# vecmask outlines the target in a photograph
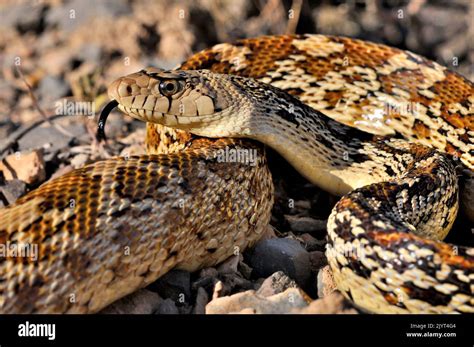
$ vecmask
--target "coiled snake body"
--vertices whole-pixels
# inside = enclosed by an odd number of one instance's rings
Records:
[[[217,263],[257,242],[269,220],[273,199],[273,186],[262,143],[273,148],[314,184],[334,194],[343,195],[328,218],[328,260],[340,291],[363,310],[382,313],[407,313],[474,312],[474,249],[442,243],[458,212],[458,173],[463,172],[461,201],[468,215],[473,215],[471,187],[473,168],[473,83],[435,63],[411,53],[364,41],[318,35],[270,36],[218,45],[194,55],[173,72],[150,68],[118,79],[109,88],[109,95],[124,113],[148,123],[147,156],[113,159],[92,164],[47,183],[18,200],[16,204],[0,211],[0,242],[39,244],[39,259],[11,257],[0,259],[0,312],[96,312],[113,301],[157,279],[172,268],[194,270]],[[222,153],[255,153],[253,162],[223,159]]]

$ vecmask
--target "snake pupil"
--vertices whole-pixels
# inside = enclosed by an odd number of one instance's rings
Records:
[[[179,90],[179,83],[176,81],[165,81],[160,83],[159,88],[161,93],[166,96],[170,96],[177,93]]]

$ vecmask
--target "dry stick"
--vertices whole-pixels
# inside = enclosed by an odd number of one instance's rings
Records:
[[[32,88],[24,76],[19,66],[16,66],[17,71],[21,79],[22,79],[26,86],[29,94],[33,102],[33,105],[37,110],[45,121],[50,125],[54,127],[60,132],[65,135],[69,137],[73,137],[75,136],[58,124],[55,124],[51,122],[49,118],[39,105],[36,97],[33,92]]]
[[[43,119],[37,120],[28,125],[23,126],[18,129],[9,136],[0,147],[0,155],[2,155],[9,149],[21,138],[30,131],[46,122],[50,124],[51,121],[62,117],[66,117],[69,115],[59,114],[55,114]]]
[[[293,16],[290,18],[288,20],[286,31],[287,34],[294,34],[296,31],[297,24],[298,24],[301,12],[302,4],[302,0],[293,0],[291,10],[293,10]]]
[[[27,87],[29,94],[32,99],[34,105],[42,117],[42,119],[35,121],[28,125],[24,125],[11,134],[0,147],[0,156],[2,156],[20,139],[26,134],[42,124],[47,123],[55,128],[66,136],[71,137],[75,136],[69,132],[58,124],[52,123],[53,120],[60,118],[69,116],[70,115],[56,114],[48,116],[46,114],[40,107],[31,87],[25,78],[20,68],[17,66],[17,70],[21,78]],[[110,157],[110,154],[105,149],[102,143],[98,142],[92,130],[85,124],[84,124],[88,133],[92,139],[92,148],[98,148],[99,152],[106,157]]]
[[[70,115],[58,114],[55,114],[48,116],[44,119],[37,120],[32,122],[31,124],[25,125],[21,127],[11,134],[9,136],[0,146],[0,158],[4,156],[5,152],[6,152],[20,139],[35,128],[47,122],[51,124],[50,122],[63,117],[67,117]],[[91,145],[92,148],[97,148],[100,153],[105,157],[110,157],[110,155],[104,147],[103,143],[96,141],[94,134],[91,135],[94,141]]]

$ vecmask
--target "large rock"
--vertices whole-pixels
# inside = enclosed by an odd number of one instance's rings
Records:
[[[311,275],[311,266],[309,254],[300,244],[299,242],[291,239],[283,238],[276,238],[260,241],[250,253],[249,258],[249,264],[253,269],[255,275],[259,277],[267,277],[278,271],[282,271],[291,278],[295,280],[303,288],[306,286]]]
[[[269,297],[264,297],[257,294],[252,290],[228,296],[217,298],[208,303],[206,307],[206,314],[212,314],[240,313],[275,314],[291,313],[294,309],[300,309],[308,306],[310,299],[304,292],[297,288],[290,288],[283,292]]]
[[[13,180],[18,179],[28,184],[34,184],[43,182],[46,176],[45,165],[42,152],[43,151],[37,150],[29,152],[18,152],[6,157],[4,161],[0,162],[0,171],[2,171],[6,180]]]

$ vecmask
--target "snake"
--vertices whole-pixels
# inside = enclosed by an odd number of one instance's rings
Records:
[[[146,141],[147,155],[114,158],[93,163],[47,182],[0,211],[0,245],[38,245],[36,257],[7,255],[0,258],[0,313],[94,313],[121,298],[153,282],[174,268],[192,271],[217,264],[255,244],[267,229],[274,200],[274,186],[266,155],[268,147],[277,152],[308,181],[339,198],[328,219],[326,255],[338,290],[359,309],[373,313],[474,313],[474,248],[443,242],[460,211],[473,220],[472,196],[474,161],[473,83],[460,75],[415,53],[357,39],[313,34],[263,36],[219,44],[195,54],[172,71],[151,67],[116,79],[107,89],[111,101],[100,117],[99,130],[103,132],[108,114],[117,106],[125,114],[147,123]]]

